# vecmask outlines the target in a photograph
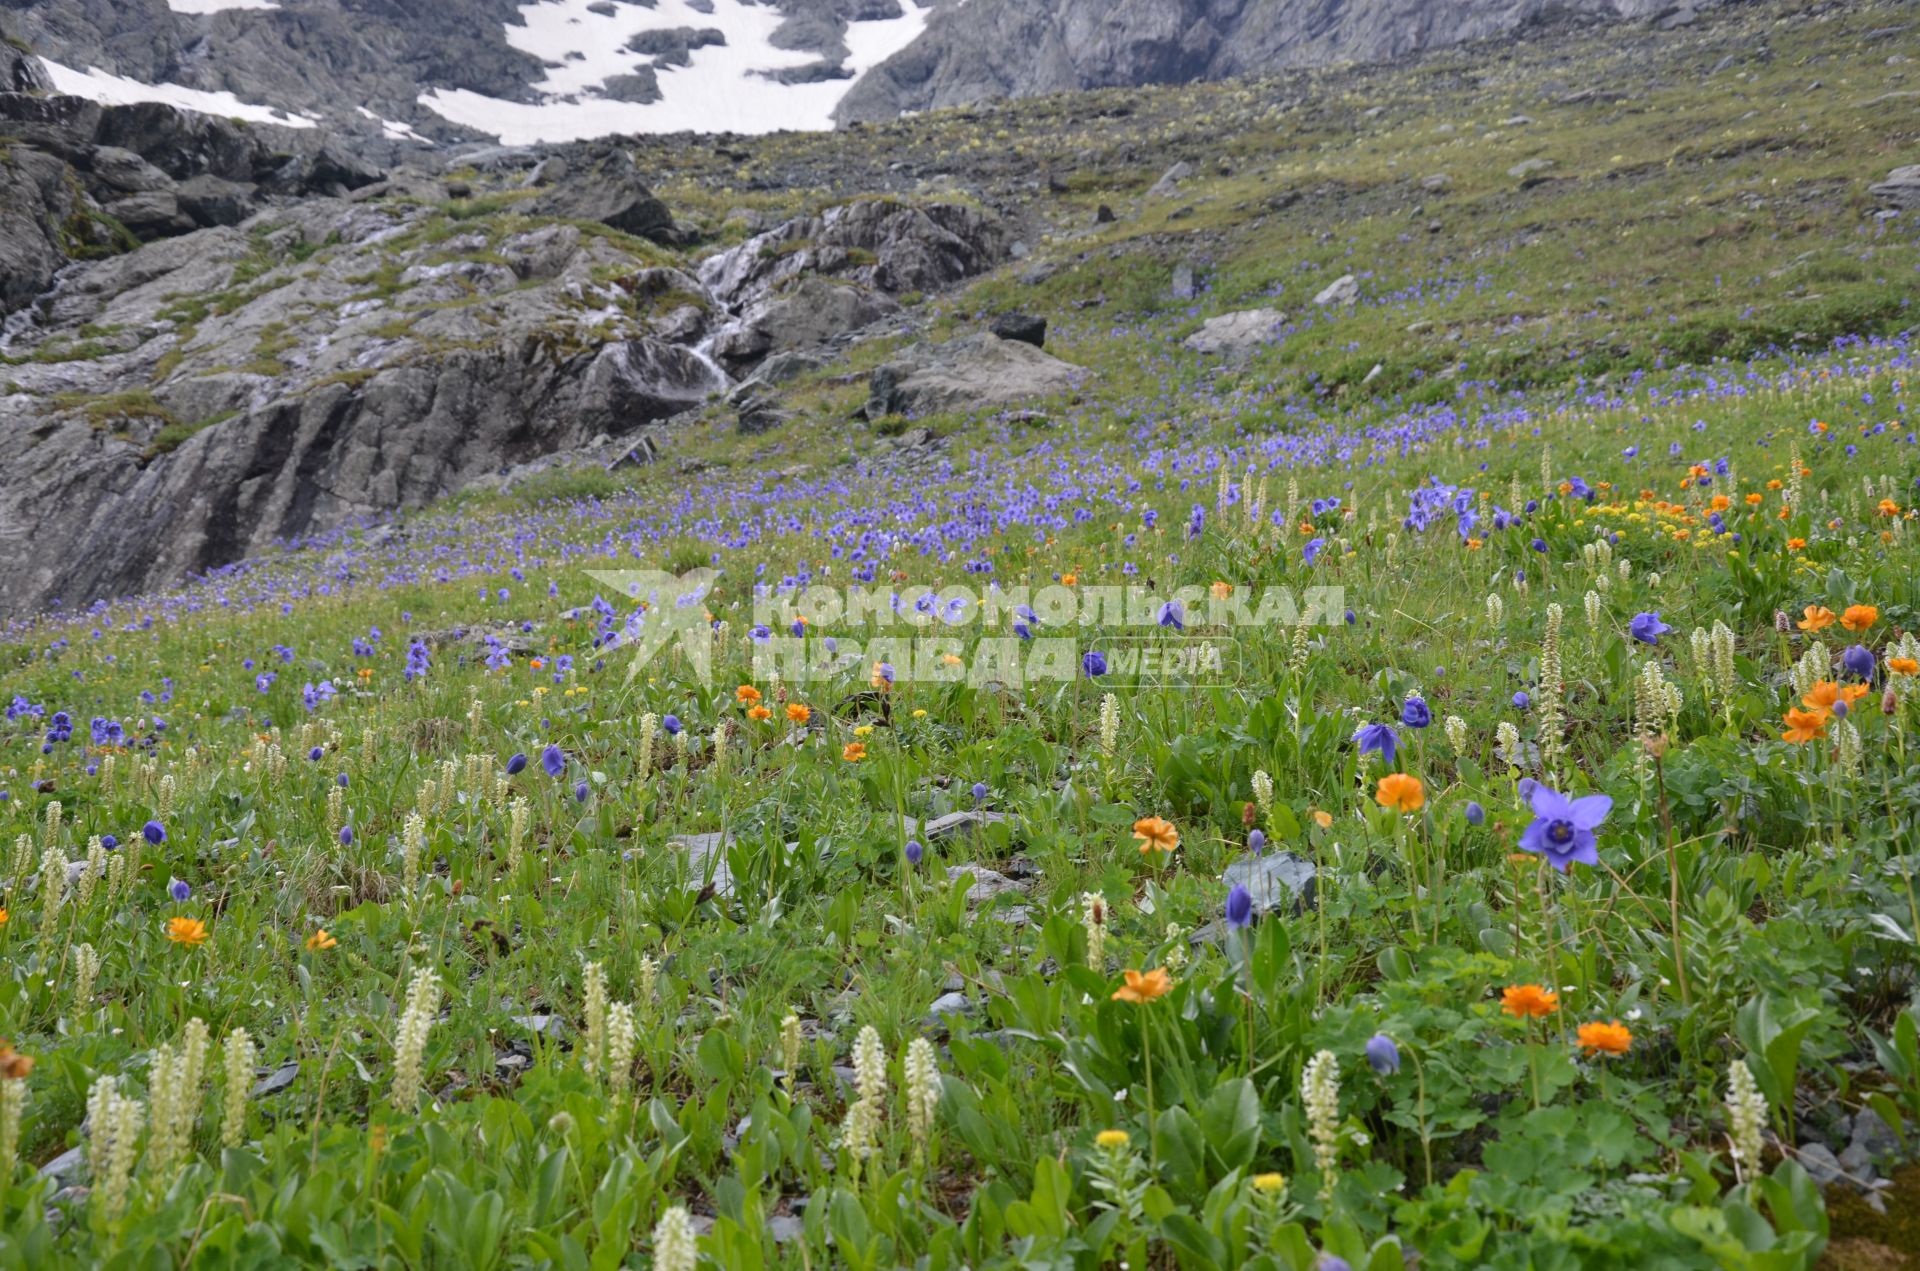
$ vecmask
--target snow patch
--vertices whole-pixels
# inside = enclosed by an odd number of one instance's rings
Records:
[[[201,113],[302,129],[315,127],[316,117],[286,112],[267,106],[243,102],[229,92],[211,92],[169,83],[150,85],[91,67],[84,72],[41,58],[57,91],[111,105],[128,105],[146,102],[158,102]]]
[[[519,9],[524,26],[506,26],[507,42],[547,63],[547,78],[531,87],[544,98],[535,104],[510,102],[466,90],[435,90],[419,97],[420,103],[451,121],[491,134],[512,145],[567,141],[621,133],[720,132],[755,134],[784,130],[829,130],[833,110],[858,77],[910,44],[924,30],[930,12],[911,0],[902,0],[902,17],[849,23],[845,38],[852,78],[793,85],[781,84],[768,73],[818,62],[814,51],[776,49],[770,37],[785,19],[774,7],[736,0],[711,0],[711,13],[687,0],[657,0],[651,9],[623,2],[609,14],[592,12],[593,0],[538,0]],[[651,56],[627,51],[626,44],[640,32],[682,28],[721,30],[726,43],[692,50],[687,67],[654,66],[663,100],[641,104],[610,99],[601,90],[607,80],[654,65]]]
[[[360,115],[379,124],[385,137],[391,140],[409,141],[425,145],[433,145],[432,141],[417,132],[407,124],[386,119],[363,106],[355,108]]]

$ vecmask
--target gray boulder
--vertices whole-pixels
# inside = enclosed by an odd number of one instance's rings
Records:
[[[844,334],[855,332],[899,311],[900,305],[885,294],[851,282],[843,282],[810,275],[751,304],[737,323],[724,330],[713,342],[713,355],[735,374],[772,354],[818,346]]]
[[[1334,281],[1315,296],[1314,302],[1317,306],[1326,307],[1336,305],[1352,306],[1359,300],[1360,291],[1357,279],[1354,274],[1347,274]]]
[[[1920,164],[1895,168],[1881,181],[1870,186],[1870,193],[1883,204],[1905,210],[1920,209]]]
[[[870,421],[890,415],[922,415],[942,412],[1005,408],[1040,398],[1075,391],[1090,373],[1023,343],[980,333],[940,344],[915,346],[873,372],[865,414]]]
[[[603,152],[594,163],[572,174],[569,179],[550,188],[532,207],[536,214],[557,218],[598,222],[639,237],[664,240],[672,236],[674,228],[670,211],[644,184],[630,155],[620,149]]]
[[[1210,319],[1183,341],[1183,346],[1198,353],[1241,360],[1277,338],[1279,328],[1287,321],[1287,314],[1271,308],[1262,308],[1226,314]]]

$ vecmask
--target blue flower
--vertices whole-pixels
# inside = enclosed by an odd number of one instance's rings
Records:
[[[1380,754],[1384,763],[1390,767],[1394,762],[1398,743],[1397,735],[1387,724],[1373,723],[1362,726],[1354,735],[1353,739],[1359,746],[1362,753],[1375,752]]]
[[[1477,827],[1483,824],[1485,819],[1485,812],[1483,806],[1476,801],[1469,801],[1466,805],[1464,811],[1465,818],[1469,824]]]
[[[1314,565],[1318,556],[1326,548],[1326,540],[1322,537],[1314,537],[1303,548],[1304,563],[1309,566]]]
[[[1525,711],[1530,707],[1530,695],[1523,690],[1515,692],[1511,699],[1511,704],[1516,710]]]
[[[521,752],[517,752],[508,759],[505,768],[506,774],[510,776],[517,775],[525,769],[528,763],[528,758],[526,754]]]
[[[1873,653],[1863,645],[1855,644],[1845,649],[1840,658],[1841,663],[1845,670],[1861,679],[1869,681],[1873,679],[1876,664]]]
[[[1159,611],[1157,622],[1162,627],[1169,627],[1175,630],[1184,630],[1184,614],[1183,607],[1178,600],[1170,600],[1162,605]]]
[[[1248,848],[1253,854],[1258,855],[1264,851],[1266,844],[1266,835],[1260,830],[1256,828],[1249,832],[1248,839]]]
[[[339,832],[339,841],[342,846],[350,846],[354,837],[353,827],[349,826],[343,826]]]
[[[971,789],[972,796],[976,803],[985,801],[990,793],[989,787],[984,783],[975,783]]]
[[[1085,675],[1091,679],[1106,674],[1108,670],[1108,663],[1103,654],[1095,650],[1089,650],[1083,655],[1082,668]]]
[[[1253,902],[1249,891],[1242,885],[1236,883],[1229,891],[1225,905],[1225,920],[1230,927],[1245,928],[1251,924],[1253,917]]]
[[[911,866],[919,866],[924,856],[924,846],[916,839],[909,839],[905,845],[904,851],[906,859]]]
[[[1390,1037],[1383,1033],[1377,1033],[1365,1043],[1365,1055],[1368,1063],[1377,1074],[1384,1075],[1398,1074],[1401,1064],[1400,1055],[1396,1045]]]
[[[164,827],[158,820],[150,820],[142,827],[142,835],[149,844],[157,846],[167,841],[167,835]]]
[[[1402,723],[1413,729],[1423,729],[1429,726],[1432,720],[1431,710],[1422,698],[1417,695],[1409,695],[1404,702],[1401,714]]]
[[[549,744],[543,751],[541,759],[543,767],[550,777],[559,778],[566,770],[566,758],[564,752],[555,744]]]
[[[662,727],[669,736],[678,735],[682,730],[683,726],[677,715],[667,714],[661,719]]]
[[[177,878],[171,878],[168,885],[168,895],[177,903],[183,903],[190,899],[192,894],[192,887],[186,882]]]
[[[1542,784],[1536,784],[1528,800],[1536,819],[1528,826],[1519,843],[1522,850],[1544,856],[1555,869],[1565,872],[1572,863],[1599,864],[1594,831],[1610,814],[1612,799],[1605,795],[1591,795],[1572,800]]]
[[[1669,625],[1662,622],[1658,611],[1648,611],[1636,614],[1630,622],[1629,631],[1634,640],[1651,646],[1658,644],[1659,637],[1672,629]]]

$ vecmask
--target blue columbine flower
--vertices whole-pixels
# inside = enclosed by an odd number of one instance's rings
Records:
[[[157,846],[167,841],[167,834],[163,825],[158,820],[149,820],[142,828],[142,834],[146,841],[151,845]]]
[[[1359,746],[1362,753],[1375,752],[1380,754],[1384,763],[1390,767],[1394,762],[1398,743],[1397,735],[1387,724],[1373,723],[1362,726],[1354,735],[1353,739]]]
[[[1628,626],[1633,640],[1652,646],[1658,644],[1659,637],[1672,629],[1669,625],[1662,622],[1658,611],[1645,611],[1635,615]]]
[[[1085,675],[1090,678],[1094,678],[1106,674],[1108,670],[1108,663],[1103,654],[1098,651],[1090,650],[1083,655],[1082,668]]]
[[[1410,694],[1405,700],[1401,714],[1402,723],[1413,729],[1423,729],[1429,726],[1432,720],[1431,710],[1423,699],[1416,694]]]
[[[564,752],[556,744],[549,744],[543,751],[541,759],[542,766],[549,776],[556,778],[560,777],[566,770],[566,758]]]
[[[184,903],[192,897],[192,888],[186,881],[176,878],[170,878],[167,891],[170,897],[177,903]]]
[[[1157,619],[1158,625],[1162,627],[1167,627],[1177,630],[1184,630],[1184,608],[1178,600],[1171,600],[1164,603],[1160,608]]]
[[[1229,891],[1225,904],[1225,920],[1230,927],[1244,928],[1250,925],[1253,919],[1253,903],[1251,895],[1245,886],[1236,883]]]
[[[1840,660],[1845,670],[1859,678],[1870,682],[1873,678],[1876,664],[1873,653],[1863,645],[1855,644],[1845,649]]]
[[[1318,556],[1326,547],[1326,540],[1322,537],[1315,537],[1303,546],[1303,562],[1308,566],[1314,565]]]
[[[1400,1054],[1394,1041],[1384,1033],[1377,1033],[1365,1043],[1365,1056],[1371,1068],[1379,1075],[1390,1075],[1399,1073],[1401,1063]]]
[[[1565,872],[1572,863],[1598,865],[1595,830],[1610,813],[1612,801],[1609,796],[1597,794],[1571,800],[1544,784],[1536,784],[1528,799],[1536,818],[1523,833],[1520,844],[1522,850],[1544,856],[1555,869]]]

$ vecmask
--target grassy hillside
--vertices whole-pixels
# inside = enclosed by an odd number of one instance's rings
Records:
[[[1022,412],[849,422],[898,338],[861,344],[787,393],[791,424],[750,438],[718,402],[646,470],[569,469],[372,530],[335,533],[180,590],[8,629],[0,745],[0,1035],[0,1266],[760,1266],[1788,1267],[1906,1265],[1920,1094],[1915,799],[1920,796],[1920,580],[1913,569],[1915,215],[1881,216],[1866,186],[1915,154],[1911,6],[1751,6],[1674,31],[1565,32],[1383,68],[1018,104],[824,137],[648,143],[669,202],[723,241],[746,232],[736,209],[788,212],[871,190],[978,198],[1021,224],[1030,254],[965,291],[917,305],[935,337],[1016,309],[1049,318],[1048,350],[1093,372],[1079,394]],[[1287,314],[1273,341],[1237,363],[1181,345],[1207,318],[1262,305]],[[604,571],[718,571],[693,607]],[[693,619],[642,664],[643,606]],[[1176,159],[1194,170],[1169,197],[1147,190]],[[1352,273],[1352,306],[1313,300]]]

